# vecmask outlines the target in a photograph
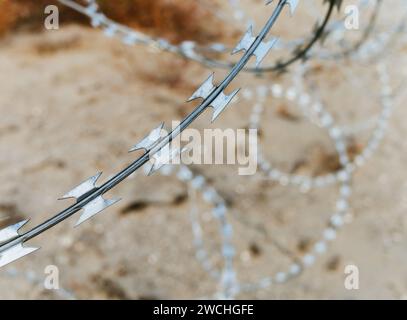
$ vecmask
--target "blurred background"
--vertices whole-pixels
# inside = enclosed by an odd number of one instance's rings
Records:
[[[250,128],[252,121],[252,108],[262,102],[264,111],[259,120],[259,148],[273,166],[287,173],[310,177],[333,174],[343,167],[328,132],[305,117],[290,94],[279,96],[278,88],[305,90],[315,99],[322,102],[340,127],[350,128],[346,138],[348,156],[354,161],[366,146],[381,112],[380,94],[384,90],[375,67],[387,65],[389,86],[394,89],[393,114],[388,121],[384,139],[370,160],[357,169],[352,179],[352,193],[342,229],[323,255],[297,276],[286,281],[281,273],[311,252],[334,212],[340,189],[339,183],[307,191],[272,181],[260,170],[253,176],[239,176],[235,165],[195,165],[188,167],[194,177],[204,177],[208,189],[200,190],[181,174],[178,166],[147,178],[141,170],[108,194],[124,200],[75,229],[77,215],[29,242],[43,249],[0,270],[0,299],[162,299],[222,297],[222,276],[225,265],[225,254],[222,250],[222,226],[213,214],[214,205],[205,191],[214,190],[226,202],[228,223],[233,227],[233,270],[236,277],[234,298],[301,299],[404,299],[407,294],[406,251],[407,205],[405,119],[406,34],[401,27],[407,8],[403,0],[390,0],[380,5],[374,27],[364,40],[364,33],[375,11],[376,1],[345,1],[340,11],[333,14],[330,21],[343,23],[345,6],[358,4],[360,8],[360,29],[333,34],[313,49],[314,56],[305,63],[305,76],[300,76],[302,63],[296,62],[284,73],[241,73],[228,90],[242,87],[241,95],[214,124],[210,123],[210,112],[205,113],[193,124],[193,128]],[[102,182],[138,157],[126,151],[164,120],[169,126],[193,110],[194,104],[184,102],[213,69],[219,82],[228,70],[214,69],[152,45],[127,46],[116,37],[106,37],[101,28],[92,28],[88,18],[54,0],[0,0],[0,225],[4,227],[24,219],[31,219],[25,230],[42,222],[72,202],[56,200],[87,178],[103,170]],[[218,0],[129,0],[117,1],[99,0],[100,11],[113,20],[152,37],[162,38],[175,45],[193,41],[202,47],[221,43],[233,48],[251,21],[257,33],[272,12],[273,6],[265,7],[263,0],[222,1]],[[329,6],[318,0],[302,1],[294,17],[285,12],[270,33],[285,42],[311,38],[317,20],[321,22]],[[371,57],[350,56],[325,59],[318,52],[339,53],[344,42],[351,47],[361,39],[366,52],[377,50]],[[59,30],[46,30],[44,8],[51,4],[59,6]],[[349,290],[344,287],[346,265],[357,265],[360,277],[359,290]],[[58,266],[60,291],[44,288],[45,268],[50,265]],[[292,48],[281,48],[270,53],[262,65],[271,65],[292,55]],[[224,61],[236,61],[227,54],[209,52],[207,56]],[[196,250],[198,221],[205,251]],[[391,34],[391,40],[380,47],[378,37]]]

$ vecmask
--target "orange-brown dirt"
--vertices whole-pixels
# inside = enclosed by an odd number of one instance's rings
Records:
[[[219,37],[220,33],[220,23],[217,28],[213,26],[209,28],[206,26],[218,23],[204,10],[195,1],[173,0],[123,0],[121,1],[98,1],[103,12],[109,17],[119,22],[124,23],[148,32],[156,36],[160,35],[166,37],[172,42],[177,43],[183,40],[194,39],[201,43],[206,43]],[[44,17],[44,9],[46,5],[55,4],[59,5],[58,1],[52,0],[2,0],[0,3],[0,33],[9,32],[18,28],[39,28]],[[68,8],[61,7],[60,13],[63,22],[80,22],[86,24],[87,20],[81,15]],[[204,20],[208,21],[208,24],[200,24]]]

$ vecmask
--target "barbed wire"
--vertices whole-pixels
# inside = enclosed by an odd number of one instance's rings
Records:
[[[211,68],[217,68],[230,69],[234,67],[236,63],[227,62],[209,57],[200,53],[204,52],[211,53],[223,53],[230,52],[231,48],[223,44],[217,43],[204,47],[195,42],[190,40],[184,41],[179,45],[172,44],[163,38],[154,38],[144,33],[132,29],[122,24],[116,22],[108,18],[100,10],[96,0],[86,0],[88,6],[83,6],[72,0],[57,0],[61,3],[89,17],[92,26],[103,29],[106,36],[110,37],[117,36],[124,44],[132,46],[138,44],[146,45],[160,50],[172,52],[181,56],[200,63]],[[277,61],[277,63],[270,66],[258,67],[244,67],[244,71],[256,73],[271,72],[282,72],[295,62],[306,58],[308,54],[314,46],[322,37],[327,35],[326,30],[335,8],[339,9],[343,0],[323,0],[324,3],[328,2],[328,8],[321,24],[316,24],[310,38],[303,41],[293,41],[291,46],[293,50],[291,57],[284,61]],[[253,26],[249,25],[249,30],[252,30]],[[279,47],[278,42],[275,48]]]
[[[342,127],[337,125],[332,115],[327,111],[318,107],[315,116],[319,121],[315,121],[304,109],[304,104],[300,109],[308,120],[326,130],[337,147],[338,157],[342,159],[344,169],[334,176],[331,183],[337,183],[339,190],[338,198],[335,204],[335,209],[328,222],[327,226],[322,233],[322,238],[315,242],[314,246],[300,258],[295,258],[292,264],[284,271],[279,271],[271,277],[265,277],[255,282],[239,283],[238,277],[239,275],[233,265],[233,259],[236,255],[236,250],[231,242],[233,229],[226,216],[228,209],[227,204],[213,187],[208,186],[205,178],[201,175],[194,175],[193,171],[185,166],[181,166],[176,173],[177,177],[182,181],[190,183],[190,189],[202,192],[204,200],[213,206],[213,216],[220,222],[221,238],[224,242],[221,251],[225,263],[223,271],[214,268],[209,259],[209,254],[204,247],[203,231],[193,199],[191,199],[192,205],[190,216],[196,249],[196,256],[210,276],[222,284],[222,289],[214,296],[218,298],[232,298],[242,293],[255,291],[267,288],[274,284],[283,284],[298,276],[304,271],[314,265],[317,258],[328,251],[328,243],[335,240],[337,232],[344,226],[353,220],[350,210],[349,200],[352,194],[352,178],[355,168],[347,155],[346,140],[346,135]],[[393,109],[394,92],[390,85],[390,80],[386,65],[380,64],[376,67],[380,85],[380,98],[382,109],[377,121],[378,125],[365,149],[355,158],[360,157],[357,165],[361,166],[367,158],[372,156],[374,152],[378,147],[387,127],[387,123]],[[267,88],[260,86],[255,90],[246,89],[244,96],[250,103],[257,94],[257,102],[254,106],[251,118],[251,128],[258,128],[258,120],[265,104],[265,99],[267,95]],[[309,94],[302,92],[303,87],[296,89],[291,88],[286,91],[273,88],[276,94],[275,98],[279,99],[284,98],[291,102],[296,102],[294,92],[301,92],[302,98],[298,101],[304,101],[304,95],[309,100]],[[283,186],[290,185],[289,181],[298,186],[298,177],[291,176],[286,179],[276,179]],[[166,176],[175,170],[170,167],[162,168]],[[260,161],[259,166],[264,170],[264,164]],[[300,191],[309,191],[310,186],[305,190]],[[328,116],[331,121],[326,121]]]
[[[300,68],[294,74],[293,86],[286,89],[278,83],[242,91],[244,100],[255,103],[250,120],[250,127],[259,129],[261,116],[265,106],[265,98],[269,95],[276,99],[285,99],[295,104],[308,120],[326,130],[333,141],[341,164],[341,171],[318,177],[307,177],[285,173],[275,168],[259,153],[259,167],[267,179],[279,182],[283,186],[292,185],[299,186],[301,191],[305,192],[315,187],[321,188],[335,183],[339,185],[338,198],[335,205],[335,210],[322,234],[322,238],[316,242],[310,251],[294,261],[285,271],[280,271],[271,277],[265,277],[253,283],[240,283],[238,273],[235,268],[233,259],[236,253],[232,240],[233,230],[227,219],[228,206],[214,187],[210,187],[203,175],[196,175],[188,167],[181,165],[176,173],[177,177],[190,185],[190,190],[197,190],[202,192],[203,199],[213,206],[213,216],[219,221],[222,242],[221,253],[223,260],[223,268],[217,269],[208,261],[208,253],[204,247],[203,233],[196,208],[191,209],[190,216],[196,250],[196,257],[213,279],[220,280],[220,290],[214,297],[221,298],[233,298],[242,293],[267,288],[274,284],[282,284],[297,276],[315,263],[316,258],[326,252],[329,242],[333,241],[337,233],[349,219],[349,199],[352,193],[352,176],[355,169],[363,165],[377,149],[384,135],[393,107],[392,101],[394,94],[387,69],[384,64],[378,64],[377,69],[381,87],[381,103],[382,109],[378,117],[364,122],[362,126],[358,125],[358,131],[337,125],[333,117],[319,101],[313,101],[311,95],[305,92],[301,85],[306,69]],[[173,173],[173,166],[162,167],[165,157],[171,157],[182,152],[182,150],[173,151],[164,149],[209,106],[213,107],[214,113],[212,120],[215,120],[232,100],[238,90],[227,96],[222,92],[245,66],[251,56],[256,55],[258,65],[267,52],[256,51],[280,14],[284,5],[289,4],[295,8],[296,2],[280,0],[270,19],[260,33],[250,45],[241,41],[237,47],[245,50],[244,56],[225,79],[218,87],[213,85],[213,73],[191,97],[189,101],[202,97],[203,102],[189,115],[182,121],[181,125],[164,137],[161,136],[163,124],[154,129],[150,134],[134,147],[130,151],[144,149],[146,153],[128,167],[99,187],[95,185],[101,174],[94,176],[69,193],[65,197],[76,197],[76,203],[42,224],[20,235],[18,231],[27,221],[21,222],[0,231],[0,267],[37,250],[34,248],[25,248],[23,244],[84,208],[85,210],[77,224],[82,223],[118,200],[104,200],[103,195],[150,160],[155,160],[150,169],[149,174],[157,170],[166,175]],[[351,161],[348,156],[346,137],[349,135],[374,126],[373,132],[365,148]],[[11,267],[7,272],[9,276],[14,277],[18,275],[23,276],[33,283],[39,283],[40,278],[32,273],[22,273]],[[76,296],[68,290],[63,290],[59,293],[62,298],[72,299]],[[393,34],[397,34],[405,25],[401,23]],[[359,44],[354,51],[359,51],[365,45]],[[275,42],[273,38],[269,43],[271,48]],[[365,36],[362,41],[366,43],[369,36]]]
[[[328,248],[328,243],[334,241],[337,233],[346,223],[350,223],[353,218],[350,212],[349,200],[352,195],[352,177],[357,166],[362,166],[378,147],[385,133],[386,128],[393,109],[394,92],[390,84],[390,78],[385,64],[377,64],[376,69],[380,83],[380,100],[383,110],[378,117],[377,126],[365,148],[355,159],[355,163],[350,161],[347,151],[346,135],[341,127],[337,125],[335,119],[328,111],[319,108],[315,115],[323,125],[318,125],[328,132],[329,136],[337,147],[338,158],[342,159],[343,169],[337,174],[333,175],[334,179],[330,180],[330,184],[337,183],[339,190],[338,198],[335,207],[326,227],[322,233],[322,238],[315,242],[314,246],[307,252],[303,253],[302,257],[294,259],[293,263],[284,271],[280,271],[271,277],[265,277],[253,283],[239,283],[238,274],[235,269],[230,269],[228,279],[233,279],[228,288],[229,296],[235,296],[241,293],[269,288],[272,284],[283,284],[299,275],[314,264],[317,258],[326,252]],[[258,102],[254,105],[250,128],[259,128],[258,123],[265,104],[266,91],[264,86],[259,86],[256,91],[259,97]],[[305,187],[297,181],[304,177],[285,174],[285,178],[273,179],[283,186],[293,185]],[[269,178],[270,168],[260,161],[259,166],[264,175]],[[285,98],[294,103],[292,93],[284,96],[281,91],[277,98]],[[223,222],[222,230],[226,229],[229,237],[232,229],[229,223]],[[196,216],[192,228],[202,230]],[[312,186],[323,187],[315,183],[309,182],[305,191],[309,191]],[[231,249],[227,251],[231,256],[223,258],[231,259],[236,251]],[[201,232],[197,232],[199,237],[198,243],[203,244]],[[324,120],[327,116],[332,120],[328,122]],[[302,91],[302,95],[310,96]],[[306,114],[306,119],[311,120]],[[203,256],[208,257],[207,252]],[[199,250],[202,250],[200,245]]]
[[[206,271],[216,280],[220,281],[223,289],[214,296],[218,298],[233,298],[240,294],[265,289],[275,284],[284,284],[296,277],[315,264],[317,258],[327,252],[329,243],[334,241],[338,232],[347,224],[351,223],[353,217],[350,212],[349,200],[352,194],[352,177],[355,169],[347,154],[346,148],[345,134],[342,128],[336,124],[334,117],[325,110],[321,112],[319,108],[316,116],[322,124],[314,121],[305,113],[306,119],[326,130],[336,145],[341,145],[345,147],[337,147],[338,157],[343,159],[344,168],[333,182],[338,184],[339,192],[335,207],[326,227],[322,233],[322,238],[316,241],[308,252],[304,252],[301,258],[294,258],[292,264],[288,266],[287,270],[276,272],[272,277],[264,277],[255,282],[239,283],[239,275],[234,266],[233,260],[237,253],[232,242],[233,229],[226,216],[228,209],[227,204],[213,187],[208,186],[205,178],[201,175],[196,175],[187,166],[181,166],[176,173],[177,177],[182,181],[190,183],[190,189],[202,192],[204,200],[213,206],[213,216],[219,221],[221,237],[223,241],[221,252],[225,262],[223,271],[214,268],[209,259],[210,254],[204,248],[204,237],[197,209],[194,205],[194,199],[191,199],[192,205],[190,216],[196,249],[196,257]],[[364,158],[372,155],[383,137],[392,110],[394,93],[390,85],[390,80],[386,65],[380,64],[376,67],[380,83],[380,98],[382,109],[387,111],[381,113],[377,122],[381,124],[373,131],[372,138],[365,150],[361,152],[360,157]],[[256,91],[259,100],[254,107],[251,119],[251,127],[257,127],[257,121],[259,117],[265,103],[266,92],[264,86],[259,86]],[[292,92],[285,95],[281,91],[276,98],[285,98],[292,102]],[[164,167],[163,174],[167,175],[173,172],[174,168]],[[253,97],[246,88],[246,96]],[[328,122],[324,121],[328,115],[332,119]],[[283,186],[290,185],[277,179]],[[296,178],[289,179],[285,181],[296,181]],[[263,166],[260,161],[259,166]]]
[[[373,154],[378,147],[383,136],[389,118],[392,112],[392,104],[388,99],[380,98],[381,111],[375,119],[373,124],[374,128],[365,147],[360,153],[355,156],[354,160],[349,161],[347,153],[346,145],[342,140],[342,135],[349,136],[349,128],[338,126],[334,126],[334,120],[332,116],[326,109],[323,103],[319,101],[312,101],[311,95],[302,91],[305,90],[297,85],[303,80],[295,80],[296,86],[289,87],[286,91],[280,84],[275,83],[268,88],[263,86],[254,93],[258,95],[250,119],[250,128],[255,129],[260,129],[260,123],[261,115],[264,110],[264,100],[269,93],[274,99],[286,99],[297,106],[301,113],[313,123],[322,128],[329,129],[329,133],[335,142],[335,148],[339,154],[340,169],[337,172],[315,177],[310,177],[284,172],[273,166],[259,150],[258,156],[259,168],[265,173],[268,179],[275,181],[283,185],[293,185],[301,188],[304,193],[314,188],[322,188],[338,182],[343,176],[347,170],[352,170],[363,165]],[[388,97],[393,92],[389,82],[388,76],[381,74],[382,80],[381,86],[382,96]],[[254,95],[247,92],[243,96],[250,100],[254,99]],[[304,77],[304,70],[300,72]]]
[[[354,44],[348,44],[344,43],[344,32],[345,28],[331,32],[336,35],[332,37],[337,42],[341,44],[341,50],[334,50],[322,47],[317,51],[311,52],[310,55],[321,59],[329,60],[350,59],[358,61],[364,61],[376,58],[388,50],[400,37],[406,30],[406,26],[407,10],[405,10],[398,22],[389,30],[378,32],[377,27],[380,10],[382,7],[382,0],[376,0],[376,5],[367,23],[367,27],[363,30],[360,38]],[[404,2],[402,6],[406,6]],[[374,31],[377,31],[375,35]]]

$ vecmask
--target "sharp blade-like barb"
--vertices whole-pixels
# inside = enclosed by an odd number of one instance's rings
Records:
[[[100,171],[99,173],[91,177],[67,193],[62,197],[61,196],[60,200],[73,198],[78,199],[87,193],[91,191],[96,188],[96,183],[102,173]]]
[[[20,229],[29,221],[28,219],[7,227],[1,230],[0,231],[0,243],[7,241],[16,237],[19,236],[19,229]]]
[[[260,68],[259,67],[261,63],[268,53],[272,48],[278,40],[277,38],[273,38],[273,39],[267,42],[262,42],[259,46],[255,51],[254,54],[256,57],[256,68]]]
[[[290,12],[292,16],[295,12],[299,2],[299,0],[287,0],[286,3],[286,4],[290,6]],[[273,0],[266,0],[266,5],[267,5],[273,2]]]
[[[111,206],[121,200],[122,199],[117,199],[107,200],[105,199],[101,196],[100,196],[93,200],[84,207],[84,210],[79,219],[75,225],[75,227],[78,226],[84,222],[88,220],[105,209]]]
[[[212,120],[210,121],[214,122],[225,109],[229,104],[235,96],[236,96],[240,89],[237,89],[234,91],[229,95],[225,95],[224,93],[220,93],[219,95],[211,104],[214,110],[212,118]]]
[[[83,208],[84,210],[75,226],[75,227],[81,224],[113,204],[117,203],[121,199],[106,200],[100,195],[84,205]],[[100,177],[102,173],[100,172],[83,182],[78,186],[66,194],[60,199],[65,199],[74,198],[78,200],[85,196],[92,191],[97,189],[96,182]]]
[[[203,83],[192,95],[187,101],[188,102],[192,101],[199,98],[206,99],[213,91],[213,90],[217,88],[213,85],[214,79],[214,73],[212,73]]]
[[[161,123],[161,124],[150,132],[150,134],[143,138],[142,141],[132,147],[128,152],[132,152],[137,150],[144,149],[146,152],[152,148],[157,144],[161,137],[162,130],[165,123]]]
[[[293,15],[295,12],[299,2],[299,0],[288,0],[287,3],[289,4],[290,8],[291,15]]]
[[[232,51],[232,55],[242,51],[248,51],[257,39],[253,34],[253,28],[251,24],[243,37]],[[256,58],[256,68],[259,68],[261,63],[271,49],[277,42],[277,38],[273,38],[269,41],[265,42],[261,42],[253,53]]]
[[[234,49],[233,48],[232,54],[235,54],[239,52],[244,50],[247,51],[253,44],[256,38],[256,37],[253,36],[253,27],[251,24],[245,34]]]
[[[159,170],[164,166],[171,163],[172,159],[173,160],[183,152],[187,149],[183,148],[181,151],[179,148],[173,148],[168,146],[164,148],[152,156],[152,158],[154,162],[151,166],[148,172],[148,176],[152,175],[153,174]]]

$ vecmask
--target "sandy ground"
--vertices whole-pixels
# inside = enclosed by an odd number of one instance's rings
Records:
[[[136,158],[126,150],[162,121],[178,120],[194,107],[183,102],[209,72],[204,67],[169,54],[152,51],[144,47],[129,49],[116,40],[105,38],[99,31],[77,26],[64,26],[57,32],[18,33],[1,40],[0,47],[0,214],[9,217],[2,225],[30,217],[29,227],[36,225],[71,203],[56,200],[81,181],[103,170],[102,181]],[[208,213],[210,209],[198,195],[191,195],[186,185],[174,177],[155,176],[145,177],[139,173],[108,194],[124,198],[121,202],[78,228],[74,228],[75,216],[29,243],[43,249],[0,271],[0,299],[68,298],[64,292],[43,289],[44,269],[47,265],[59,266],[60,286],[72,293],[75,298],[111,298],[126,299],[194,298],[210,296],[217,290],[217,283],[202,268],[195,258],[189,215],[193,202],[201,214],[212,260],[219,267],[219,239],[217,222]],[[406,97],[402,87],[385,141],[372,160],[356,173],[354,180],[354,194],[351,198],[353,222],[345,227],[327,253],[314,266],[299,277],[283,285],[273,285],[269,289],[240,294],[237,298],[352,299],[379,298],[401,299],[407,295],[406,251],[407,205],[405,119],[407,115],[402,105]],[[264,180],[260,173],[250,177],[237,176],[236,167],[202,165],[191,168],[208,178],[230,205],[230,220],[235,229],[236,265],[240,281],[252,281],[287,268],[293,255],[300,256],[305,248],[314,242],[332,211],[338,191],[336,186],[303,194],[294,188],[285,188]],[[281,108],[297,110],[286,102],[269,99],[262,125],[262,145],[267,156],[279,167],[293,172],[301,162],[303,173],[318,174],[329,169],[336,153],[325,132],[301,118],[294,121],[281,116]],[[354,122],[379,112],[377,79],[370,65],[361,66],[348,61],[342,64],[317,62],[321,70],[315,78],[321,98],[342,124]],[[209,125],[210,114],[205,114],[194,124],[194,128],[244,128],[248,126],[251,104],[243,101],[234,104],[214,125]],[[279,82],[290,85],[291,75],[256,77],[246,74],[239,77],[232,87],[252,87],[256,84]],[[385,59],[390,65],[393,87],[399,85],[405,62],[406,47],[401,47]],[[360,290],[349,291],[344,288],[344,266],[356,264],[360,271]],[[304,29],[292,30],[288,16],[277,27],[275,33],[290,37],[301,36]],[[266,13],[255,6],[252,14],[263,21]],[[298,25],[310,26],[310,19],[299,14]],[[367,135],[355,136],[356,143],[363,146]],[[221,79],[224,71],[217,71],[217,79]],[[383,26],[391,13],[383,17]]]

